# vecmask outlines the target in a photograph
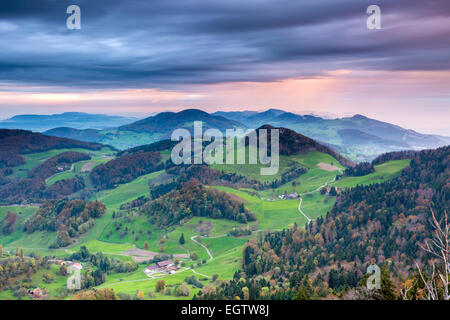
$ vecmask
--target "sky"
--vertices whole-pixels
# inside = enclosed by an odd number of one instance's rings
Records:
[[[338,117],[361,114],[422,132],[450,135],[450,0],[319,0],[311,1],[289,0],[111,0],[105,1],[69,0],[0,0],[0,118],[6,118],[16,114],[33,113],[45,114],[72,111],[119,114],[147,115],[156,112],[197,108],[210,112],[220,110],[261,110],[277,108],[301,114],[308,113]],[[73,3],[81,8],[81,30],[67,30],[67,7]],[[381,30],[368,30],[366,8],[373,3],[381,8]]]

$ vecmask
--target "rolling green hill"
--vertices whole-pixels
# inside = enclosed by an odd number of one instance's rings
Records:
[[[95,221],[94,225],[88,232],[77,237],[73,245],[55,250],[47,249],[56,237],[56,232],[38,232],[27,234],[23,232],[23,222],[36,211],[38,207],[0,207],[0,224],[4,221],[7,211],[22,212],[11,235],[0,235],[0,242],[7,251],[14,252],[16,247],[23,247],[25,254],[53,255],[64,258],[86,246],[91,253],[102,252],[106,256],[126,262],[143,262],[158,256],[172,257],[184,265],[176,274],[162,276],[167,285],[180,285],[187,276],[196,276],[203,285],[215,286],[211,279],[216,273],[221,280],[232,279],[234,272],[241,267],[243,249],[248,240],[257,237],[267,231],[281,230],[296,224],[300,228],[324,216],[334,208],[336,197],[320,193],[322,188],[334,185],[338,190],[387,181],[396,177],[410,164],[410,159],[390,160],[376,165],[374,173],[359,177],[341,177],[336,182],[336,176],[341,175],[345,167],[331,154],[313,150],[298,154],[285,154],[280,156],[281,168],[276,176],[260,178],[258,165],[211,165],[212,174],[215,170],[247,177],[262,182],[272,182],[280,178],[285,172],[294,168],[304,168],[304,173],[275,187],[267,186],[260,190],[221,185],[207,185],[207,187],[225,192],[235,199],[243,202],[246,209],[255,214],[256,220],[244,224],[234,221],[197,216],[169,226],[157,226],[151,223],[148,216],[143,213],[142,204],[151,200],[151,191],[171,181],[183,181],[176,171],[171,170],[169,175],[164,169],[131,178],[129,182],[116,184],[112,188],[100,191],[93,186],[90,175],[94,168],[103,164],[113,165],[118,159],[155,152],[159,152],[164,160],[168,160],[171,144],[160,143],[116,153],[105,146],[98,150],[74,149],[61,149],[23,155],[27,162],[16,168],[14,175],[18,178],[25,176],[30,170],[50,158],[67,150],[90,153],[91,159],[78,162],[68,171],[55,174],[47,179],[46,184],[50,186],[75,176],[83,178],[87,186],[83,194],[89,200],[98,200],[106,205],[106,213]],[[106,276],[106,281],[96,288],[112,288],[117,293],[135,294],[137,290],[154,291],[158,279],[147,276],[142,270],[149,264],[144,262],[136,271],[128,273],[113,273]],[[145,299],[189,299],[201,289],[189,285],[190,293],[186,298],[158,293]],[[241,236],[231,236],[230,232],[237,229],[248,229],[251,233]],[[47,286],[55,295],[64,284],[58,280],[54,285]],[[298,193],[298,198],[283,200],[279,197],[294,192]],[[185,240],[184,244],[180,243],[181,234]],[[6,297],[12,294],[0,292]],[[78,192],[73,197],[82,196]]]

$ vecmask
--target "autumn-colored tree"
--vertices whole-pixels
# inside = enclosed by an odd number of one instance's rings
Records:
[[[165,288],[165,281],[162,279],[161,279],[157,281],[155,288],[156,292],[163,292]]]
[[[91,290],[87,291],[85,291],[76,293],[71,299],[72,300],[97,300],[95,294],[95,292]]]
[[[109,288],[104,288],[102,289],[85,291],[75,294],[72,298],[72,300],[119,300],[119,298],[115,293],[113,289]]]
[[[19,256],[22,260],[24,258],[24,254],[23,247],[20,247],[19,254]]]
[[[3,247],[4,246],[0,245],[0,257],[3,256]]]
[[[136,293],[136,298],[139,300],[144,300],[145,296],[144,292],[140,290],[139,289]]]
[[[149,249],[149,245],[148,242],[145,242],[144,245],[144,249],[147,250]]]
[[[243,286],[242,291],[244,298],[244,300],[249,300],[249,291],[248,287],[244,287]]]
[[[182,285],[178,286],[175,293],[176,293],[177,296],[189,296],[190,292],[190,291],[186,283],[184,282],[183,281]]]

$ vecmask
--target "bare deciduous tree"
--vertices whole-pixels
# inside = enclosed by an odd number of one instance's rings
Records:
[[[427,279],[416,261],[416,263],[419,274],[425,286],[425,298],[429,300],[439,300],[441,296],[439,292],[442,290],[442,297],[445,300],[450,300],[449,293],[450,256],[450,229],[448,223],[447,212],[444,212],[444,220],[443,224],[438,222],[433,211],[431,211],[432,213],[433,238],[429,241],[425,241],[425,245],[419,245],[424,251],[435,257],[435,259],[432,263],[432,271],[431,276]],[[408,288],[405,288],[402,292],[402,297],[406,298]]]

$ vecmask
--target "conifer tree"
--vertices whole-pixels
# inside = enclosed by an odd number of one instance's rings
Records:
[[[184,233],[182,233],[179,239],[179,244],[183,245],[184,243],[185,245]]]

